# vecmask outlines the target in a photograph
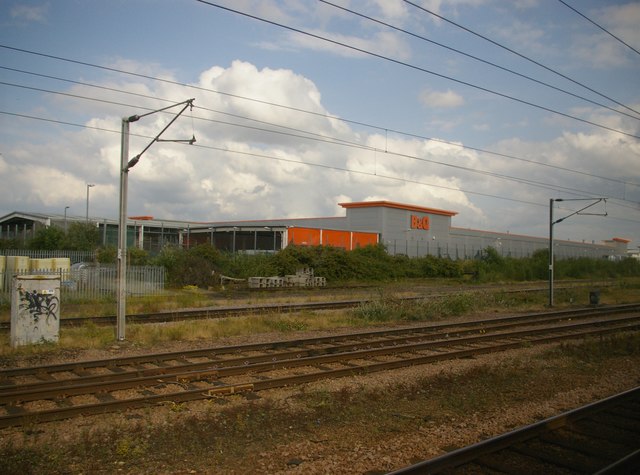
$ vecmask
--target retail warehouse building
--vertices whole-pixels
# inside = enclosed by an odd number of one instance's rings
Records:
[[[327,245],[350,250],[372,244],[383,244],[390,254],[400,254],[412,257],[430,255],[454,259],[473,258],[480,256],[483,250],[489,247],[496,249],[500,255],[518,258],[531,256],[537,250],[549,248],[548,237],[536,237],[452,227],[452,219],[457,212],[386,201],[340,203],[346,215],[339,217],[253,220],[248,221],[196,222],[157,219],[151,216],[128,217],[127,226],[128,244],[155,253],[167,245],[187,247],[208,243],[223,251],[250,253],[275,252],[291,244],[306,246]],[[54,225],[63,228],[76,221],[84,222],[86,218],[15,212],[0,218],[0,239],[16,239],[24,243],[42,228]],[[627,256],[629,239],[614,238],[600,243],[577,241],[554,240],[554,253],[557,258],[573,258],[582,257],[615,259]],[[118,220],[89,218],[99,229],[103,244],[116,246]]]

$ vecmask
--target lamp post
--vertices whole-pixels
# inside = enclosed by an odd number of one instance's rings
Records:
[[[67,211],[70,207],[69,206],[65,206],[64,211],[64,226],[65,234],[67,231]]]
[[[126,312],[126,273],[127,251],[127,226],[126,222],[128,177],[129,170],[137,164],[143,154],[156,142],[164,141],[188,143],[192,145],[195,141],[195,136],[188,140],[160,140],[159,138],[188,107],[193,107],[194,98],[189,100],[143,114],[122,118],[121,144],[120,184],[119,205],[119,217],[117,263],[117,339],[122,342],[125,338]],[[129,160],[129,137],[130,123],[152,114],[175,107],[180,105],[184,105],[180,112],[174,117],[138,155]]]
[[[554,303],[554,291],[553,287],[554,283],[554,256],[553,241],[554,237],[553,232],[553,226],[572,216],[577,215],[607,216],[607,212],[603,213],[583,213],[581,212],[603,201],[606,203],[606,198],[581,198],[579,199],[550,199],[549,228],[549,307],[553,307]],[[565,201],[593,201],[592,203],[564,217],[554,221],[553,212],[553,206],[554,202],[562,202]]]
[[[95,184],[87,184],[86,187],[86,221],[88,224],[89,218],[89,189],[95,186]]]

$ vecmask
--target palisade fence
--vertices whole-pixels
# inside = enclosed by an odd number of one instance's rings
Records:
[[[69,258],[71,264],[74,264],[82,262],[95,262],[96,258],[96,251],[75,251],[53,250],[40,250],[18,249],[0,249],[0,256],[24,256],[33,259],[62,258]]]
[[[537,242],[532,242],[521,239],[511,239],[505,238],[468,242],[464,238],[458,239],[454,237],[446,241],[412,240],[390,240],[382,242],[390,255],[404,255],[412,257],[432,256],[456,260],[461,259],[477,259],[483,256],[489,246],[494,248],[501,257],[521,258],[532,257],[535,252],[541,250],[548,250],[548,241],[541,239]],[[557,259],[591,258],[596,259],[606,258],[614,254],[614,248],[602,245],[597,246],[576,242],[559,241],[554,243],[554,254]]]
[[[0,261],[5,263],[4,268],[0,267],[0,297],[9,298],[13,283],[13,275],[59,275],[61,280],[61,294],[77,298],[95,298],[115,296],[117,292],[117,266],[108,264],[97,264],[93,262],[94,253],[90,253],[59,251],[35,251],[14,250],[0,252]],[[162,293],[165,287],[165,268],[160,266],[127,266],[127,294],[132,295],[156,295]],[[54,261],[52,266],[44,265],[50,261]],[[20,265],[12,264],[12,260]]]

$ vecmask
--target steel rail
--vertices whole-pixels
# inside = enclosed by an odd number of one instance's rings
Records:
[[[640,418],[640,386],[636,388],[538,422],[419,463],[414,464],[389,473],[389,475],[434,474],[442,472],[457,472],[466,473],[465,468],[471,473],[483,472],[483,467],[492,468],[489,458],[495,459],[498,453],[510,450],[527,456],[528,470],[536,471],[535,460],[555,464],[557,469],[573,469],[583,473],[613,474],[634,473],[640,465],[640,427],[637,423]],[[603,446],[605,437],[601,434],[592,438],[597,441],[591,447],[582,440],[574,442],[577,436],[589,435],[587,430],[577,428],[576,423],[607,412],[610,419],[612,411],[620,411],[621,406],[623,414],[631,419],[629,424],[634,424],[636,429],[632,440],[635,445],[626,449],[623,443],[621,448],[605,455]],[[566,452],[563,458],[546,454],[539,447],[534,453],[521,445],[538,438]],[[572,451],[588,457],[598,467],[588,466],[579,458],[572,462],[568,456]],[[570,438],[552,435],[562,430],[574,436]],[[633,434],[628,425],[626,431]]]
[[[108,396],[100,403],[50,409],[33,413],[22,413],[19,406],[8,406],[12,413],[0,418],[0,428],[32,421],[45,421],[69,417],[78,414],[86,414],[139,406],[158,401],[181,401],[213,397],[217,395],[248,391],[254,391],[313,381],[330,377],[336,377],[392,369],[412,365],[465,357],[522,347],[523,344],[539,344],[615,332],[634,330],[640,328],[640,322],[637,318],[635,323],[619,324],[609,328],[584,329],[579,333],[566,334],[567,329],[552,328],[552,334],[533,338],[521,339],[522,332],[515,332],[521,335],[519,340],[495,344],[479,348],[475,347],[427,355],[415,355],[416,351],[428,349],[429,346],[434,347],[434,342],[424,344],[406,345],[354,351],[347,354],[331,354],[316,356],[303,357],[277,362],[264,362],[248,365],[234,366],[171,376],[167,378],[147,378],[148,385],[167,384],[176,384],[182,389],[178,392],[152,395],[123,400],[113,400]],[[308,374],[245,381],[241,383],[224,384],[220,378],[250,373],[251,375],[284,367],[290,368],[303,366],[314,368],[316,372]],[[455,346],[474,344],[489,337],[485,336],[456,340]],[[385,362],[378,362],[369,358],[382,355],[394,356],[399,359]],[[331,363],[347,364],[347,368],[333,369],[322,366]],[[78,388],[83,394],[108,388]],[[507,337],[513,340],[517,335],[501,335],[493,336],[503,341]],[[208,386],[190,389],[192,380]],[[441,346],[450,346],[452,342],[441,342]],[[71,392],[73,388],[66,388],[65,392]],[[357,365],[352,361],[364,361]],[[346,356],[350,362],[344,362]]]
[[[634,316],[603,321],[576,323],[559,327],[527,330],[503,334],[495,333],[461,337],[459,333],[430,335],[404,336],[400,338],[359,342],[339,345],[323,348],[301,348],[270,354],[238,357],[226,360],[202,362],[168,367],[141,369],[112,374],[102,374],[67,380],[53,380],[21,385],[17,387],[7,386],[0,388],[0,405],[19,401],[23,402],[72,395],[87,394],[87,389],[94,393],[112,390],[155,385],[160,379],[164,381],[171,380],[190,381],[200,378],[219,378],[230,375],[226,368],[232,367],[244,369],[240,372],[261,372],[264,367],[259,365],[266,362],[267,368],[299,366],[301,362],[318,361],[322,363],[338,361],[357,352],[365,357],[426,350],[432,351],[441,347],[467,345],[507,338],[522,338],[552,331],[561,332],[601,325],[632,323],[638,322],[640,317]],[[504,330],[502,327],[492,328],[484,327],[484,332]],[[324,355],[335,355],[338,359],[320,360]],[[424,342],[426,336],[433,340]]]
[[[330,344],[346,340],[395,337],[405,335],[412,335],[415,339],[420,334],[435,334],[446,331],[456,335],[481,329],[509,328],[515,325],[540,324],[572,318],[589,318],[604,314],[622,313],[640,310],[640,304],[625,304],[615,306],[591,307],[558,311],[526,314],[460,322],[431,323],[426,325],[400,328],[349,333],[327,336],[220,347],[213,347],[191,350],[150,354],[109,359],[92,360],[41,366],[4,369],[0,370],[0,391],[12,387],[6,380],[11,377],[41,374],[66,373],[81,373],[91,368],[105,367],[113,370],[117,369],[122,374],[126,373],[121,367],[145,364],[158,364],[164,362],[204,357],[209,358],[218,358],[225,355],[244,352],[276,350],[289,347]],[[64,380],[56,378],[56,384],[64,384]]]

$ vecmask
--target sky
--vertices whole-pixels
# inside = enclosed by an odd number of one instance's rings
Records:
[[[534,236],[548,236],[551,208],[554,218],[555,238],[598,242],[616,237],[630,239],[630,249],[640,245],[640,2],[609,0],[208,0],[33,0],[0,2],[0,217],[15,211],[85,216],[88,195],[90,217],[118,219],[123,117],[142,116],[129,124],[129,159],[145,151],[128,173],[128,215],[200,222],[344,215],[343,202],[383,200],[454,211],[452,226]]]

